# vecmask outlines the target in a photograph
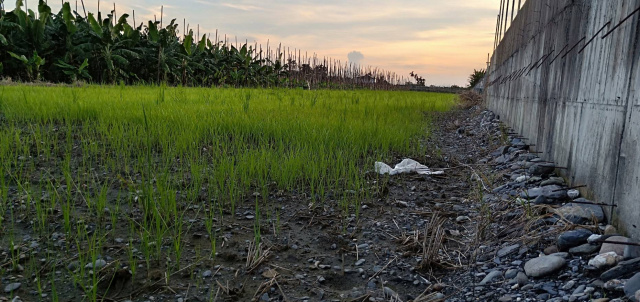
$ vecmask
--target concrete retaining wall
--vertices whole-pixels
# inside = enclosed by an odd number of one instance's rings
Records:
[[[573,185],[587,185],[587,196],[599,202],[618,206],[604,208],[609,217],[624,232],[640,240],[640,12],[632,13],[640,7],[640,0],[527,0],[493,55],[487,79],[487,100],[489,108],[495,111],[507,124],[530,140],[542,157],[567,168],[565,175]],[[601,38],[617,26],[606,38]]]

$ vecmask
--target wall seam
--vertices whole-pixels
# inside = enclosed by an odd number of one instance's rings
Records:
[[[628,84],[626,91],[627,91],[626,104],[624,112],[624,117],[622,125],[622,129],[619,137],[618,154],[616,158],[615,171],[615,177],[614,186],[612,194],[612,199],[609,204],[613,205],[617,203],[615,201],[617,196],[619,177],[620,163],[620,159],[622,155],[622,150],[627,123],[629,122],[630,116],[628,116],[630,107],[632,102],[631,96],[632,78],[633,80],[634,69],[638,60],[638,58],[634,55],[632,58],[631,68],[629,69]],[[635,30],[635,37],[632,49],[631,50],[631,55],[635,54],[638,46],[639,35],[640,31],[638,29],[640,26],[640,19],[637,15],[633,18],[636,20],[632,24],[636,23]],[[613,216],[615,207],[611,206],[609,212],[609,216],[612,220]]]

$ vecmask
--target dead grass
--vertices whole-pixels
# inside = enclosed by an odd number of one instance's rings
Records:
[[[484,100],[482,96],[482,95],[470,90],[468,90],[458,94],[458,105],[457,105],[459,109],[467,109],[483,104]]]

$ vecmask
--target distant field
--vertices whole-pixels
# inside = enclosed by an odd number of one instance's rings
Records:
[[[427,112],[449,110],[454,103],[455,95],[430,93],[365,91],[221,89],[117,86],[57,87],[0,86],[0,245],[10,247],[11,253],[4,271],[26,265],[27,275],[35,274],[41,280],[55,280],[50,274],[57,269],[43,270],[35,259],[25,265],[20,259],[24,236],[50,238],[53,232],[65,234],[65,244],[50,247],[53,253],[36,257],[55,258],[57,254],[73,255],[81,265],[63,273],[77,286],[51,281],[44,291],[52,295],[55,288],[81,292],[90,301],[99,300],[110,287],[97,287],[102,279],[83,265],[99,261],[106,244],[117,238],[125,238],[128,250],[119,254],[121,266],[128,269],[135,279],[137,263],[148,272],[157,260],[167,276],[192,262],[184,257],[185,242],[190,241],[192,229],[200,229],[211,241],[196,256],[213,259],[220,244],[218,229],[235,218],[237,205],[249,202],[255,208],[253,237],[256,245],[260,244],[261,228],[276,228],[280,218],[277,196],[289,193],[304,194],[311,206],[334,200],[345,215],[355,213],[359,203],[371,195],[365,175],[375,161],[389,161],[395,156],[423,156],[425,147],[419,142],[430,134]]]

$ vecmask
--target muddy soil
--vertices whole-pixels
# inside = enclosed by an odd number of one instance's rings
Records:
[[[344,204],[331,199],[321,204],[316,203],[305,193],[271,192],[268,197],[273,206],[262,213],[255,213],[255,201],[251,198],[236,207],[235,213],[226,213],[224,220],[216,221],[218,238],[215,259],[202,255],[211,245],[198,207],[188,210],[189,229],[184,235],[183,263],[178,266],[169,259],[145,263],[142,253],[129,245],[140,246],[140,240],[127,233],[128,226],[114,225],[104,240],[104,247],[94,270],[87,269],[87,278],[98,278],[97,296],[104,301],[390,301],[437,301],[460,293],[462,288],[470,286],[468,277],[483,245],[478,229],[484,230],[486,218],[492,212],[483,201],[483,194],[490,188],[493,177],[483,159],[501,143],[504,133],[496,122],[489,121],[478,107],[429,116],[434,122],[431,138],[425,143],[430,151],[417,160],[435,170],[444,170],[444,175],[421,176],[415,175],[380,176],[372,171],[366,175],[371,186],[377,188],[370,199],[345,215]],[[90,289],[80,287],[74,279],[80,266],[77,255],[67,254],[69,242],[62,230],[62,214],[53,210],[50,228],[56,232],[45,234],[33,233],[30,221],[18,219],[13,228],[17,249],[10,250],[5,223],[0,254],[1,290],[0,301],[54,301],[85,301]],[[171,242],[154,242],[164,250],[171,248]],[[256,215],[261,215],[259,237],[256,233]],[[18,289],[6,290],[12,284],[20,284]],[[136,215],[135,209],[128,215]],[[84,227],[96,227],[89,223]]]

